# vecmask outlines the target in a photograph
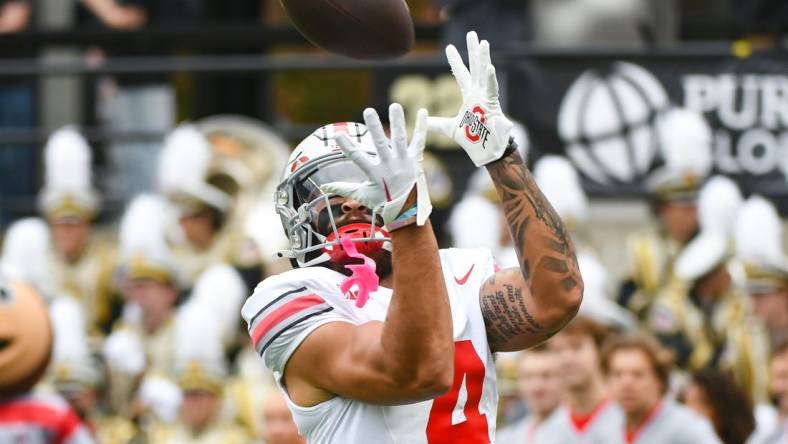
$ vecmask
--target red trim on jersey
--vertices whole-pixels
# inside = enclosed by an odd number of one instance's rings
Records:
[[[578,414],[570,408],[569,411],[570,420],[574,426],[575,430],[580,433],[584,433],[593,421],[598,415],[610,402],[609,398],[605,398],[596,406],[595,406],[593,410],[586,414]]]
[[[295,299],[281,306],[262,319],[252,333],[252,340],[255,347],[264,336],[282,321],[290,317],[296,313],[304,310],[313,306],[325,303],[324,299],[315,294],[310,294]]]
[[[634,444],[639,437],[647,426],[652,422],[657,415],[661,409],[663,404],[661,399],[652,409],[640,425],[636,429],[631,432],[627,431],[625,426],[624,434],[625,442],[628,444]]]
[[[0,403],[0,428],[4,424],[15,424],[22,423],[33,424],[51,431],[56,438],[54,442],[59,443],[65,442],[82,424],[79,418],[73,410],[69,408],[59,408],[54,406],[31,400],[21,400],[4,403]]]

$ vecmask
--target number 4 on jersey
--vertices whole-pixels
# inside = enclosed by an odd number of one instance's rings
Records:
[[[488,427],[486,415],[480,414],[479,409],[485,373],[485,366],[476,352],[470,340],[463,340],[455,343],[454,361],[454,377],[451,390],[442,396],[434,400],[426,430],[428,444],[453,444],[457,443],[474,444],[485,444],[489,443]]]

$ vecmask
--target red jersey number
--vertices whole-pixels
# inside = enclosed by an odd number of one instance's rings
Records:
[[[428,444],[452,444],[461,442],[467,444],[489,444],[487,417],[479,412],[479,403],[481,398],[485,372],[485,366],[476,352],[470,340],[463,340],[455,343],[454,359],[454,377],[451,390],[442,396],[434,400],[426,430]],[[453,425],[452,417],[455,409],[461,407],[465,420]],[[463,385],[465,389],[464,406],[458,406]]]

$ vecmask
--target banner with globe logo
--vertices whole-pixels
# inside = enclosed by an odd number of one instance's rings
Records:
[[[510,115],[528,125],[533,159],[546,152],[566,155],[582,173],[586,190],[597,196],[622,196],[643,194],[642,182],[661,162],[658,123],[660,116],[671,107],[685,107],[701,113],[712,128],[714,171],[735,178],[745,192],[765,195],[782,204],[788,201],[788,59],[779,55],[761,54],[739,59],[726,52],[685,51],[672,53],[662,51],[649,54],[549,54],[533,56],[510,66],[506,82],[506,105]]]

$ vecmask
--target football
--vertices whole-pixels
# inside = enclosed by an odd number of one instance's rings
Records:
[[[402,55],[410,50],[414,41],[414,27],[410,12],[405,0],[280,0],[284,9],[298,30],[312,43],[331,52],[358,59],[383,59],[392,58]]]

